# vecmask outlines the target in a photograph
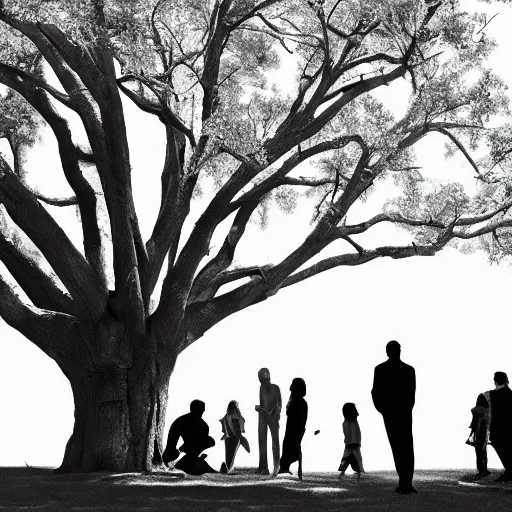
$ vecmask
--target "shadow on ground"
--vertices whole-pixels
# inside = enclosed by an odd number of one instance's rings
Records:
[[[379,510],[402,511],[507,511],[512,510],[512,483],[498,484],[493,481],[499,473],[495,471],[491,477],[477,483],[471,480],[466,470],[416,471],[415,483],[420,494],[403,496],[395,493],[396,475],[391,472],[377,472],[364,475],[359,485],[351,474],[340,484],[335,473],[305,473],[303,483],[294,477],[271,478],[254,475],[246,468],[233,475],[206,475],[202,477],[178,478],[167,473],[147,474],[118,474],[102,473],[71,475],[52,475],[49,468],[0,468],[0,511],[39,511],[43,512],[90,511],[128,512],[133,511],[210,511],[221,512],[281,510],[298,511]]]

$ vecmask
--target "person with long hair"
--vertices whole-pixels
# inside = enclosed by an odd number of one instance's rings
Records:
[[[301,444],[305,431],[308,413],[308,405],[304,398],[306,394],[306,386],[305,381],[301,378],[294,378],[290,387],[290,397],[286,409],[287,420],[285,434],[283,442],[283,447],[279,473],[291,473],[290,469],[290,465],[300,459],[301,453]]]
[[[245,431],[245,420],[242,415],[237,401],[231,400],[228,405],[225,416],[220,420],[222,428],[223,436],[221,439],[225,441],[225,462],[221,464],[220,472],[224,474],[231,472],[234,465],[234,461],[240,444],[245,448],[247,452],[250,452],[248,441],[243,435]]]

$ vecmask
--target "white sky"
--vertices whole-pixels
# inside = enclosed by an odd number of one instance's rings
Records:
[[[284,290],[263,303],[243,311],[221,322],[180,356],[170,383],[167,427],[178,416],[187,412],[190,401],[198,397],[207,403],[204,416],[218,445],[209,450],[208,462],[218,470],[224,455],[219,421],[230,399],[238,400],[246,422],[246,434],[252,448],[251,455],[239,449],[236,465],[258,465],[257,434],[258,368],[269,367],[273,382],[280,385],[284,404],[288,399],[291,379],[303,376],[308,388],[309,419],[303,444],[304,470],[336,471],[343,449],[341,406],[348,401],[356,402],[360,415],[363,459],[367,470],[393,469],[393,461],[381,417],[373,407],[370,394],[374,366],[385,359],[385,345],[391,338],[401,342],[403,360],[416,368],[418,386],[414,419],[416,466],[420,468],[474,467],[474,450],[463,443],[469,433],[470,411],[479,392],[492,388],[493,373],[499,369],[512,375],[512,345],[505,321],[511,308],[507,291],[512,289],[512,273],[509,267],[491,267],[483,253],[465,256],[450,248],[436,257],[399,260],[378,260],[359,267],[336,269]],[[73,403],[69,384],[55,363],[17,332],[0,320],[0,465],[59,466],[73,423]],[[133,170],[133,186],[143,236],[148,237],[158,210],[160,171],[164,156],[164,130],[160,123],[125,101]],[[251,224],[236,254],[238,264],[274,262],[285,255],[302,240],[309,229],[310,208],[299,208],[292,216],[276,212],[266,232]],[[46,133],[27,161],[32,184],[50,195],[70,192],[55,159],[55,141]],[[432,135],[418,145],[418,161],[428,175],[445,176],[470,184],[474,173],[459,155],[446,163],[443,158],[443,141]],[[512,22],[512,13],[506,6],[479,6],[491,14],[500,13],[487,30],[500,44],[490,63],[512,86],[512,74],[499,63],[508,62],[512,47],[508,32]],[[379,225],[363,240],[368,246],[403,242],[409,239],[407,234]],[[74,208],[49,208],[77,244],[81,242]],[[368,217],[377,212],[390,189],[386,188],[348,217],[351,223],[360,214]],[[395,110],[401,109],[400,100],[407,91],[404,81],[382,90]],[[342,242],[335,243],[325,255],[349,250]],[[489,449],[489,466],[500,466],[495,451]],[[283,80],[290,72],[285,63],[276,80]],[[197,216],[206,203],[200,202],[193,207],[192,216]],[[218,247],[222,239],[222,228],[211,244]],[[476,1],[462,0],[470,8]],[[285,418],[283,414],[281,432],[284,436]]]

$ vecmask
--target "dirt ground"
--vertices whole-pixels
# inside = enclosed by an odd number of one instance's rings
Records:
[[[420,494],[403,496],[395,493],[396,477],[395,472],[379,472],[364,474],[359,485],[353,475],[348,475],[341,484],[337,479],[337,473],[305,473],[303,482],[292,476],[274,478],[257,476],[248,468],[238,470],[237,474],[179,478],[166,473],[150,474],[116,474],[102,473],[75,475],[52,475],[49,468],[0,468],[0,511],[35,511],[39,512],[62,511],[120,511],[210,511],[214,512],[285,510],[292,511],[353,511],[357,510],[422,511],[512,511],[512,483],[499,484],[493,481],[501,472],[495,471],[484,481],[476,483],[469,478],[471,472],[462,470],[421,470],[416,472],[414,483]]]

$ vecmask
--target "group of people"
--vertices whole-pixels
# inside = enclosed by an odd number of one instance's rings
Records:
[[[385,429],[389,440],[398,477],[397,493],[404,494],[418,493],[412,484],[414,471],[414,455],[412,425],[412,413],[415,403],[416,381],[414,368],[401,360],[401,347],[397,341],[393,340],[386,345],[388,360],[375,367],[373,386],[371,393],[374,405],[383,418]],[[305,381],[301,378],[293,379],[290,389],[290,397],[286,406],[287,421],[281,454],[279,439],[279,423],[282,405],[280,388],[271,382],[270,373],[266,367],[257,372],[260,383],[260,403],[254,407],[258,413],[259,474],[275,476],[280,473],[291,473],[290,465],[299,460],[299,478],[301,478],[301,443],[305,432],[308,412]],[[508,435],[512,428],[512,391],[508,386],[508,379],[505,373],[497,371],[494,377],[496,389],[479,395],[476,406],[472,411],[471,433],[468,443],[474,445],[477,457],[478,478],[488,475],[486,446],[489,442],[493,445],[506,469],[497,481],[512,481],[512,445]],[[205,461],[206,455],[203,451],[215,445],[215,441],[209,434],[209,427],[202,418],[205,408],[204,402],[195,399],[190,405],[190,412],[174,421],[170,428],[166,447],[162,457],[165,464],[174,463],[183,452],[183,456],[173,467],[194,475],[217,472]],[[221,464],[220,472],[227,474],[232,472],[237,451],[240,446],[250,452],[249,444],[244,435],[246,423],[235,400],[229,402],[225,416],[220,420],[225,444],[225,462]],[[364,470],[361,453],[361,433],[357,419],[358,413],[355,403],[345,403],[342,409],[344,418],[343,427],[345,449],[338,469],[342,478],[350,465],[359,479]],[[272,440],[273,470],[270,474],[267,457],[267,444],[268,430]],[[181,436],[184,444],[176,448]]]
[[[490,475],[487,466],[487,445],[492,444],[506,471],[495,480],[501,482],[512,481],[512,391],[509,387],[507,374],[499,371],[494,374],[495,389],[479,394],[477,398],[476,405],[471,411],[473,416],[470,426],[471,432],[467,443],[475,447],[477,472],[474,479],[480,479]]]
[[[306,394],[306,384],[302,378],[293,379],[290,389],[290,397],[286,407],[287,421],[282,453],[280,458],[279,426],[282,404],[280,389],[277,385],[271,383],[269,370],[263,367],[258,373],[260,384],[260,403],[254,407],[259,415],[258,432],[260,458],[257,473],[263,475],[269,475],[267,455],[267,436],[270,429],[274,462],[272,476],[290,471],[290,465],[301,458],[301,443],[305,430],[308,412],[307,402],[303,399]],[[202,417],[205,410],[205,403],[199,400],[193,400],[190,405],[190,412],[176,419],[170,427],[166,447],[162,455],[163,463],[168,464],[178,459],[181,453],[185,454],[173,467],[194,475],[217,472],[206,461],[206,454],[202,454],[203,451],[215,445],[215,441],[209,434],[209,427]],[[225,462],[221,464],[220,472],[226,474],[232,472],[237,451],[240,446],[250,452],[249,444],[244,435],[245,429],[245,420],[241,413],[237,402],[233,399],[228,405],[226,413],[220,421],[223,434],[222,439],[225,443]],[[176,447],[181,436],[183,443],[179,448]]]

